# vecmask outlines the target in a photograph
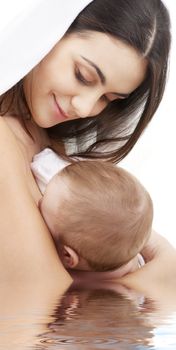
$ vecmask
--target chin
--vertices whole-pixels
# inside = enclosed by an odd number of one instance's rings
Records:
[[[33,120],[38,127],[46,129],[44,128],[48,128],[54,126],[54,123],[47,123],[45,119],[43,117],[42,119],[34,116],[33,119]]]

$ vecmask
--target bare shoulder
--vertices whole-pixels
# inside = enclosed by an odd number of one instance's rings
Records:
[[[26,175],[25,166],[26,166],[24,157],[16,137],[6,121],[0,117],[0,165],[1,169],[0,174],[0,194],[1,198],[0,205],[0,282],[5,281],[26,281],[26,283],[39,281],[43,283],[50,281],[51,285],[58,285],[61,281],[68,285],[71,279],[63,267],[59,259],[49,232],[41,216],[29,187],[29,179]]]

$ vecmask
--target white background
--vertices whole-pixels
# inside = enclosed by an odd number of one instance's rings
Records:
[[[154,221],[153,226],[157,231],[163,235],[176,247],[176,154],[175,156],[176,150],[176,0],[163,0],[170,12],[172,27],[172,44],[170,60],[170,70],[165,94],[162,102],[151,123],[128,157],[120,163],[120,164],[130,171],[139,178],[149,191],[152,197],[154,204]]]

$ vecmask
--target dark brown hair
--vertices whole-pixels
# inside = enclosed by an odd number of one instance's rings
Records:
[[[66,35],[73,33],[83,33],[89,31],[96,31],[106,33],[120,40],[136,49],[148,62],[147,74],[143,83],[124,100],[118,100],[110,103],[105,110],[93,118],[86,118],[62,123],[48,129],[48,134],[55,142],[63,140],[68,143],[71,143],[73,138],[76,138],[78,149],[77,155],[90,158],[102,158],[116,162],[122,159],[129,153],[152,118],[162,98],[165,86],[167,73],[168,57],[170,45],[170,24],[168,12],[161,0],[94,0],[79,14],[67,31]],[[20,113],[21,109],[21,99],[25,100],[22,92],[22,80],[14,87],[0,98],[0,113],[3,114],[2,107],[7,98],[12,107],[16,98],[17,111]],[[89,147],[85,141],[89,141]],[[95,133],[97,136],[95,142]]]
[[[131,260],[142,248],[150,236],[152,226],[153,208],[152,202],[148,193],[138,180],[125,170],[108,162],[86,160],[73,163],[62,170],[54,180],[56,182],[58,177],[63,183],[63,188],[66,187],[66,196],[59,195],[58,205],[56,202],[57,213],[54,220],[55,231],[58,233],[56,240],[56,246],[67,245],[76,251],[79,255],[85,259],[93,269],[98,271],[109,270],[117,268]]]

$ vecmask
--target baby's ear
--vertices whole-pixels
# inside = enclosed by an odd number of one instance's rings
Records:
[[[62,260],[63,263],[66,268],[72,269],[76,268],[77,264],[78,266],[79,261],[79,257],[77,253],[71,248],[67,246],[64,245],[63,248],[61,256]]]

